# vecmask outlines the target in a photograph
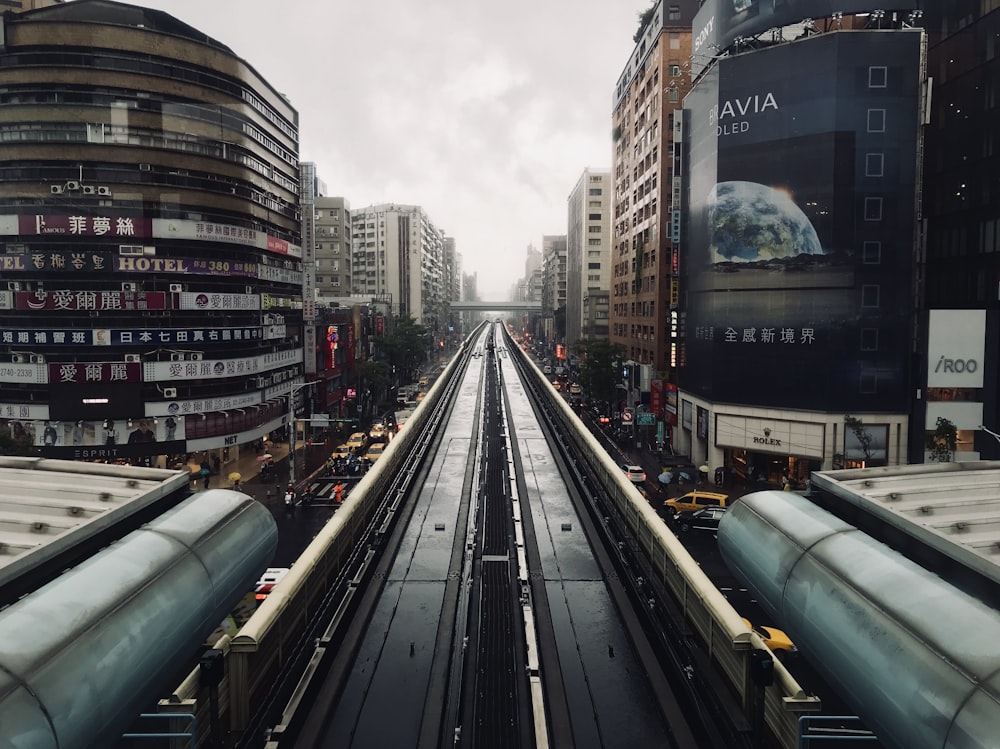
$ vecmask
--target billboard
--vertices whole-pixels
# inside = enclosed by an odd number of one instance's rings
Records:
[[[787,26],[808,19],[829,18],[835,13],[850,15],[865,13],[877,9],[885,11],[920,9],[922,0],[888,0],[882,3],[871,0],[706,0],[692,22],[693,35],[692,78],[696,76],[717,54],[730,46],[737,38],[755,36],[770,29]]]
[[[914,245],[922,31],[828,33],[723,60],[704,74],[685,101],[688,129],[688,223],[682,267],[687,315],[687,361],[679,385],[706,398],[755,405],[843,410],[899,411],[908,409],[907,341],[909,337]]]

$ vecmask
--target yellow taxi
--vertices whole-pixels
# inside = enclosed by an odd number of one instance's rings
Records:
[[[359,452],[367,446],[368,442],[368,436],[363,432],[352,433],[351,435],[345,444],[351,452]]]
[[[382,455],[387,445],[384,443],[380,442],[378,443],[373,443],[368,449],[364,456],[365,459],[374,462]]]
[[[682,512],[692,512],[707,507],[727,507],[728,495],[714,492],[696,490],[675,498],[669,499],[664,502],[665,511],[669,516],[673,517]]]
[[[334,449],[331,454],[331,458],[335,460],[340,459],[344,459],[350,456],[352,451],[350,447],[345,444],[341,444]]]

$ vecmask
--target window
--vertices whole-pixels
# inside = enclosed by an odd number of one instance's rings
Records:
[[[878,328],[863,328],[861,331],[861,351],[878,351]]]
[[[860,376],[859,388],[859,392],[863,394],[875,394],[877,391],[877,375],[874,373],[866,373],[862,372]]]
[[[601,263],[599,262],[591,262],[589,263],[588,264],[588,270],[600,270],[601,268]]]
[[[589,274],[588,277],[588,281],[593,282],[598,282],[601,280],[601,276],[598,274]]]
[[[881,132],[885,132],[885,128],[886,111],[883,109],[869,109],[867,113],[867,132],[872,133]]]
[[[887,68],[884,66],[870,66],[868,70],[869,77],[868,88],[886,88],[887,84]]]
[[[863,246],[863,251],[862,260],[863,264],[880,264],[881,260],[881,241],[864,241]]]
[[[880,177],[884,176],[884,154],[880,153],[868,153],[866,156],[866,176],[871,177]]]
[[[668,97],[668,101],[672,103],[677,103],[679,100],[679,89],[675,86],[670,86],[667,90]]]
[[[599,213],[592,213],[588,214],[588,220],[593,221],[600,221],[601,219],[601,214]]]
[[[600,246],[601,244],[601,239],[599,238],[589,238],[588,241],[588,246]]]
[[[668,36],[668,45],[670,49],[680,49],[680,35],[677,33],[670,33]]]
[[[882,197],[865,197],[864,218],[867,221],[882,221]]]
[[[862,299],[862,307],[871,309],[880,307],[880,286],[876,284],[866,284],[861,287]]]
[[[589,226],[588,229],[588,233],[599,233],[603,230],[601,226]]]
[[[598,196],[602,195],[602,188],[588,188],[588,195],[593,196]]]
[[[681,74],[681,70],[680,65],[675,63],[671,63],[668,67],[670,77],[679,77]]]

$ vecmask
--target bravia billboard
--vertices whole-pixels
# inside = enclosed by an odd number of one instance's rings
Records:
[[[884,3],[873,0],[706,0],[692,22],[693,36],[692,75],[696,76],[719,52],[726,49],[739,37],[752,37],[770,29],[787,26],[808,19],[827,18],[838,12],[847,15],[866,13],[876,9],[884,11],[904,11],[921,8],[921,0],[888,0]]]
[[[904,410],[908,403],[907,365],[912,285],[922,32],[916,31],[828,33],[723,60],[700,80],[685,101],[688,132],[688,207],[683,262],[688,356],[680,387],[711,399],[750,404],[833,410]]]

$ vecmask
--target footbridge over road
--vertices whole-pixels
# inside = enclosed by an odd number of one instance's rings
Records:
[[[541,312],[541,303],[529,301],[453,301],[448,304],[453,311],[503,311],[526,312]]]

